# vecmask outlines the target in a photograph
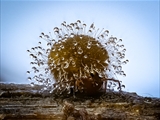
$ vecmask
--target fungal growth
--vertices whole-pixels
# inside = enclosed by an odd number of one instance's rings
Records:
[[[100,29],[95,28],[94,24],[87,28],[86,24],[78,20],[77,22],[69,24],[65,22],[62,23],[60,28],[56,27],[52,30],[54,34],[50,33],[49,34],[41,33],[40,38],[45,40],[47,44],[47,48],[45,50],[42,42],[39,42],[39,46],[31,48],[31,50],[27,50],[30,54],[33,59],[32,66],[32,70],[26,72],[31,74],[28,80],[32,80],[31,85],[38,84],[44,85],[44,90],[48,89],[51,92],[55,91],[58,94],[62,94],[67,92],[69,94],[73,89],[73,92],[80,92],[90,94],[94,94],[102,90],[106,91],[106,89],[112,89],[116,86],[118,90],[121,90],[121,87],[124,87],[119,80],[118,81],[116,75],[127,76],[122,69],[122,65],[127,63],[129,61],[125,59],[125,53],[126,49],[125,49],[123,44],[121,44],[122,40],[112,36],[108,36],[109,32],[108,30]]]

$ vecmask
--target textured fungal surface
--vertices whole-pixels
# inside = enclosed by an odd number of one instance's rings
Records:
[[[126,49],[125,49],[123,44],[121,44],[122,40],[112,36],[109,36],[109,31],[102,29],[96,29],[93,23],[90,27],[78,20],[77,22],[68,24],[65,22],[61,23],[61,27],[55,27],[49,34],[41,33],[40,37],[43,41],[39,42],[39,46],[31,48],[31,50],[26,50],[31,54],[29,55],[33,58],[33,62],[31,62],[32,67],[32,71],[27,71],[30,75],[27,80],[33,81],[31,83],[32,85],[37,84],[44,85],[44,90],[50,90],[50,92],[56,91],[59,95],[67,92],[69,94],[72,90],[75,92],[79,92],[93,94],[101,90],[112,89],[115,87],[121,91],[121,87],[124,87],[118,79],[117,75],[127,76],[122,69],[122,65],[128,62],[125,58],[125,53]],[[45,45],[41,42],[45,42],[45,40],[47,45],[45,49]]]

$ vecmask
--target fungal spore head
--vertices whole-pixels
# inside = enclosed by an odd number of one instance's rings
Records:
[[[31,54],[30,55],[34,60],[34,62],[31,62],[33,66],[32,69],[36,75],[33,77],[36,82],[44,85],[53,91],[56,91],[57,94],[61,94],[67,91],[69,94],[70,88],[74,88],[74,92],[79,92],[91,94],[98,92],[103,89],[109,89],[113,87],[112,83],[118,84],[119,88],[121,88],[120,82],[115,80],[117,74],[122,75],[126,75],[122,70],[122,64],[126,64],[129,60],[124,60],[125,54],[126,49],[124,49],[124,45],[119,44],[122,40],[112,36],[110,38],[108,35],[110,31],[102,29],[101,31],[95,28],[94,24],[91,25],[86,32],[86,24],[79,21],[67,25],[65,21],[61,24],[61,28],[55,27],[53,30],[55,38],[53,38],[51,34],[47,35],[42,32],[40,38],[46,40],[48,48],[46,49],[40,46],[39,46],[27,51]],[[31,73],[28,70],[27,73]],[[41,45],[43,43],[39,42]],[[28,78],[31,80],[31,77]]]

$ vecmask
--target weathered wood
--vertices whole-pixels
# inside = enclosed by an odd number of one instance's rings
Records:
[[[48,91],[40,92],[42,86],[36,86],[32,87],[27,84],[6,84],[0,83],[0,119],[3,120],[60,120],[146,120],[160,120],[160,99],[158,98],[145,97],[139,96],[135,93],[121,92],[117,92],[109,91],[104,94],[97,96],[93,97],[89,96],[84,96],[82,95],[75,98],[71,95],[61,96],[56,96],[47,92]]]

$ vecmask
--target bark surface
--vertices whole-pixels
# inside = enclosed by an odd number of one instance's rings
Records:
[[[28,84],[8,84],[0,83],[0,120],[160,120],[160,98],[147,97],[143,97],[136,94],[137,93],[120,92],[108,91],[104,94],[93,96],[87,96],[76,94],[76,97],[73,97],[73,95],[63,95],[59,96],[52,93],[52,94],[47,91],[41,91],[42,86],[37,86],[39,85],[33,87]]]

